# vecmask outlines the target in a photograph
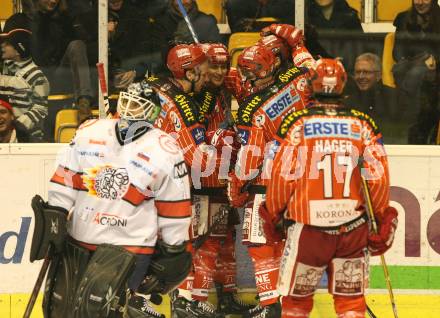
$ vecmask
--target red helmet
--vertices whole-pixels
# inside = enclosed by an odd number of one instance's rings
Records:
[[[194,44],[181,44],[177,45],[170,50],[167,57],[167,66],[169,70],[173,73],[174,77],[180,79],[185,76],[185,70],[192,69],[201,64],[207,59],[206,55],[203,51],[200,45]]]
[[[272,51],[275,55],[279,55],[281,59],[285,60],[289,58],[289,53],[290,51],[285,41],[278,37],[272,34],[262,37],[256,44],[261,45],[266,47],[272,50]]]
[[[335,96],[341,95],[343,91],[347,79],[347,75],[343,65],[339,60],[335,59],[322,58],[316,61],[316,66],[312,74],[311,79],[311,84],[313,93],[318,95]]]
[[[226,46],[220,43],[213,43],[209,44],[204,44],[204,50],[211,64],[229,64],[230,60],[230,56],[229,54]]]
[[[271,49],[264,46],[259,45],[255,45],[247,48],[243,50],[241,54],[239,55],[237,64],[239,72],[247,78],[249,74],[254,76],[256,78],[264,78],[273,72],[275,59],[275,56]]]

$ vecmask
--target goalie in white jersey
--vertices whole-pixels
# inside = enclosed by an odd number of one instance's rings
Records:
[[[135,293],[141,291],[146,294],[168,292],[184,279],[190,268],[191,256],[185,249],[191,217],[189,181],[182,152],[172,137],[152,126],[160,110],[160,104],[155,93],[148,85],[139,84],[133,88],[142,92],[121,92],[118,104],[119,119],[86,121],[78,130],[74,139],[58,159],[58,167],[50,182],[48,203],[40,202],[42,214],[47,219],[47,212],[67,215],[70,210],[66,239],[67,245],[62,253],[56,253],[52,262],[43,305],[45,317],[154,317],[164,317],[145,304],[145,298]],[[35,250],[33,241],[33,256],[44,253]],[[128,285],[127,300],[123,300]],[[113,292],[113,298],[108,297],[109,291]],[[117,297],[122,298],[117,305]]]

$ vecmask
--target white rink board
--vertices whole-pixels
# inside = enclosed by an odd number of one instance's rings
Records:
[[[31,239],[33,231],[33,213],[30,207],[31,198],[37,193],[46,198],[48,181],[54,170],[54,163],[57,152],[62,145],[52,144],[18,144],[14,145],[0,144],[0,199],[3,217],[0,223],[0,293],[26,293],[30,292],[37,276],[40,264],[32,264],[28,262]],[[440,260],[440,147],[432,146],[387,146],[390,164],[391,182],[393,187],[393,196],[397,196],[398,192],[402,193],[393,204],[400,211],[400,222],[395,243],[392,249],[387,255],[387,261],[389,265],[412,266],[439,266]],[[428,240],[427,234],[428,223],[432,229]],[[420,233],[418,233],[416,224],[420,219]],[[405,218],[409,226],[405,234]],[[420,216],[416,215],[420,204]],[[407,207],[405,212],[403,206]],[[376,265],[377,257],[374,261]]]

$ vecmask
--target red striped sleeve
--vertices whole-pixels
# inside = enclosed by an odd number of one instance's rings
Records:
[[[191,200],[173,201],[164,201],[156,200],[155,205],[157,209],[158,214],[160,217],[171,218],[184,218],[191,217]]]
[[[122,199],[131,204],[135,206],[139,206],[143,201],[149,198],[141,192],[138,188],[131,184],[130,184],[128,189],[126,193],[123,197]]]
[[[82,178],[82,174],[71,170],[69,168],[61,166],[58,166],[57,170],[55,172],[50,181],[64,186],[72,188],[76,190],[85,191],[88,189],[84,186]]]

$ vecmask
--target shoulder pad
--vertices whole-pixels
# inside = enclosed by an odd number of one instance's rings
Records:
[[[191,126],[199,122],[200,121],[200,117],[198,113],[195,108],[195,104],[194,106],[195,101],[189,98],[187,95],[183,94],[176,94],[174,97],[175,102],[178,109],[184,121],[187,126]]]
[[[277,77],[278,81],[282,83],[287,83],[291,81],[297,77],[308,72],[306,68],[299,68],[293,65],[292,65],[278,74]]]
[[[217,98],[212,92],[206,91],[202,94],[202,98],[200,100],[200,117],[203,118],[212,111],[214,110],[216,104]]]
[[[281,138],[285,138],[286,135],[292,125],[301,118],[305,116],[309,116],[311,112],[310,109],[305,108],[288,114],[285,116],[278,130],[278,131],[277,135],[281,137]]]
[[[263,100],[263,99],[258,93],[251,98],[246,98],[244,102],[240,106],[237,113],[237,123],[240,125],[252,126],[252,119],[254,114],[259,108]]]
[[[367,114],[360,111],[354,109],[350,109],[349,111],[351,116],[357,117],[358,118],[368,123],[371,127],[374,133],[376,134],[379,132],[379,128],[375,122],[372,118],[372,117]]]
[[[145,80],[146,82],[155,88],[160,90],[161,91],[166,92],[172,89],[172,84],[165,78],[161,78],[153,76],[149,76],[151,77],[145,78]]]

